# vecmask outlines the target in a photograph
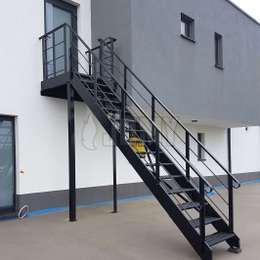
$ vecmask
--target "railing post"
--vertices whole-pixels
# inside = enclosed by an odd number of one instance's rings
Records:
[[[48,74],[48,70],[47,55],[47,49],[46,38],[44,38],[46,37],[42,38],[42,50],[43,66],[43,79],[46,80],[47,80]]]
[[[205,207],[205,191],[204,182],[202,178],[201,177],[199,181],[200,193],[200,234],[202,243],[201,248],[202,246],[202,252],[204,249],[204,243],[206,234],[205,225],[206,208]]]
[[[121,127],[121,136],[122,140],[125,140],[125,117],[126,101],[126,95],[124,90],[122,88],[121,90],[121,121],[120,119]]]
[[[230,232],[234,232],[234,216],[233,205],[234,207],[233,200],[233,181],[231,176],[229,174],[228,177],[228,187],[229,205],[229,228]],[[232,147],[231,134],[231,129],[229,128],[227,132],[228,150],[228,169],[231,174],[232,171],[231,152]]]
[[[55,78],[56,76],[56,56],[55,41],[55,32],[53,32],[52,41],[52,45],[53,49],[52,47],[53,53],[53,74]]]
[[[90,50],[88,53],[89,70],[89,74],[91,77],[92,73],[92,54]]]
[[[66,26],[64,26],[64,37],[63,35],[64,39],[64,72],[66,73],[68,70],[68,58],[67,43],[67,35]]]
[[[94,92],[96,99],[97,97],[97,62],[95,56],[93,56],[93,69],[94,83],[93,81],[94,87]]]
[[[112,41],[111,44],[111,71],[113,75],[114,72],[114,41]],[[110,39],[113,40],[113,38]]]
[[[154,95],[152,95],[151,106],[151,118],[154,123],[155,123],[155,99]],[[153,124],[152,126],[152,136],[154,140],[155,137],[155,129]]]
[[[185,150],[186,158],[189,162],[190,160],[190,135],[188,131],[185,131],[185,147],[186,145]],[[186,176],[189,180],[190,178],[190,166],[188,162],[186,162]]]
[[[156,176],[159,180],[160,176],[160,134],[157,128],[155,130],[155,135],[156,151],[155,157],[156,161]]]
[[[99,54],[100,66],[100,77],[104,76],[103,75],[103,66],[104,50],[104,44],[102,39],[97,40],[100,42]]]

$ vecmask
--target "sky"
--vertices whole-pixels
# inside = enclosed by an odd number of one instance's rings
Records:
[[[258,21],[260,22],[260,1],[258,0],[230,0],[233,2],[242,9],[247,12],[247,13]]]

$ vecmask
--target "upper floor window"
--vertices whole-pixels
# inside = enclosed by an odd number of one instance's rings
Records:
[[[198,161],[205,161],[206,159],[206,155],[205,151],[199,143],[198,146]],[[199,142],[204,146],[205,146],[205,133],[198,133],[198,136],[197,137]]]
[[[193,19],[186,15],[182,13],[181,14],[181,36],[185,38],[194,42],[195,40],[195,26],[194,19]]]
[[[223,69],[223,36],[217,33],[215,33],[215,66],[218,68]]]

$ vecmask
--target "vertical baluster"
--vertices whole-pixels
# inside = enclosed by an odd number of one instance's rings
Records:
[[[151,118],[154,123],[155,123],[155,98],[152,94],[151,105]],[[155,129],[153,124],[152,127],[152,138],[155,139]]]
[[[233,181],[231,177],[232,176],[228,176],[228,187],[229,205],[229,228],[230,232],[234,232],[234,223],[233,200]],[[231,174],[232,171],[232,160],[231,156],[232,146],[231,133],[231,129],[229,128],[227,132],[228,152],[228,169]]]
[[[185,131],[185,145],[186,147],[185,148],[186,158],[189,162],[190,160],[190,135],[188,131]],[[188,162],[186,162],[186,176],[189,180],[190,178],[190,166]]]
[[[53,75],[55,78],[56,74],[56,55],[55,40],[55,32],[53,32],[52,43],[52,45],[53,49],[52,47],[53,51]]]
[[[125,138],[125,116],[126,100],[126,95],[124,90],[122,88],[121,91],[121,136],[123,141]]]
[[[42,40],[42,50],[43,66],[43,79],[46,80],[47,80],[48,76],[47,67],[48,66],[47,61],[47,50],[46,39],[45,36]]]
[[[92,75],[92,55],[90,50],[89,49],[88,55],[89,69],[89,75]]]
[[[160,134],[158,129],[156,127],[155,131],[155,135],[156,151],[156,156],[155,154],[156,160],[156,176],[159,180],[160,174]]]
[[[206,237],[205,222],[206,211],[205,204],[205,186],[204,182],[202,178],[200,178],[200,184],[199,182],[200,192],[200,234],[202,242],[202,251],[204,247],[205,235]]]
[[[65,74],[68,70],[68,61],[67,63],[68,57],[67,42],[67,32],[66,28],[67,29],[65,25],[64,26],[63,36],[64,42],[64,51],[63,49],[64,53],[64,72]]]
[[[229,228],[230,232],[234,232],[234,220],[233,203],[233,181],[231,177],[232,176],[228,176],[228,186],[229,192],[228,190],[229,196]]]
[[[94,92],[96,99],[97,97],[97,61],[95,56],[93,56],[93,69],[94,83]]]
[[[101,39],[99,39],[100,45],[99,52],[100,68],[100,77],[101,77],[105,76],[102,74],[104,74],[103,67],[103,63],[104,59],[103,61],[104,55],[104,51],[103,53],[104,49],[103,40]]]

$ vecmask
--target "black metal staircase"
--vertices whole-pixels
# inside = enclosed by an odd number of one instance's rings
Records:
[[[233,188],[238,188],[240,185],[238,181],[191,133],[144,84],[119,57],[114,50],[115,39],[110,38],[100,41],[100,45],[92,50],[87,45],[68,25],[64,24],[41,37],[43,45],[44,79],[42,86],[42,95],[80,100],[88,106],[115,143],[174,222],[201,258],[205,260],[212,260],[212,246],[225,241],[233,250],[238,252],[240,248],[240,240],[234,232],[233,199]],[[199,169],[194,165],[198,163],[198,155],[193,146],[199,146],[207,156],[207,161],[199,161]],[[132,136],[137,138],[144,149],[142,155],[133,148]],[[62,40],[57,44],[53,40],[55,34],[63,34]],[[57,65],[60,69],[58,73],[55,69],[57,60],[63,60],[62,65]],[[61,55],[56,57],[57,48],[61,48]]]

